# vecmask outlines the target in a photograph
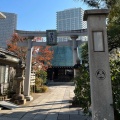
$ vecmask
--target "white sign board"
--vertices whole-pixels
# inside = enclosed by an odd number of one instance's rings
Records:
[[[35,73],[31,73],[31,78],[30,85],[35,85]]]

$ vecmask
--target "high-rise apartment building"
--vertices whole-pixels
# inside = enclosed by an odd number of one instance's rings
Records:
[[[11,39],[13,33],[16,28],[17,24],[17,15],[14,13],[1,12],[7,17],[4,19],[0,19],[0,47],[2,48],[6,48],[7,46],[6,41],[7,43],[7,40]]]
[[[61,11],[57,12],[57,30],[60,31],[75,30],[85,29],[87,28],[87,24],[86,21],[83,21],[84,10],[81,8],[70,8],[72,9],[68,9]],[[58,41],[64,41],[62,40],[66,41],[67,39],[71,39],[67,37],[68,38],[58,38]],[[78,38],[84,40],[85,37],[80,37]]]

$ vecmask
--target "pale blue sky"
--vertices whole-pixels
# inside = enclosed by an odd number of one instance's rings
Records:
[[[81,0],[0,0],[0,11],[3,12],[8,12],[17,14],[17,29],[22,30],[41,30],[43,31],[51,29],[56,29],[56,12],[71,8],[76,8],[80,7],[84,10],[89,9],[91,9],[82,2],[79,1]]]

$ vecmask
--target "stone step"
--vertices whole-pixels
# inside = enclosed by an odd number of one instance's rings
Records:
[[[0,107],[1,107],[11,110],[19,107],[19,106],[13,103],[6,101],[0,101]]]

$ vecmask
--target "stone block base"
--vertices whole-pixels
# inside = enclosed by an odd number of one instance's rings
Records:
[[[32,101],[33,99],[33,97],[31,96],[25,96],[26,101]]]
[[[15,100],[14,103],[18,105],[21,105],[26,103],[26,99],[22,99],[24,100]]]

